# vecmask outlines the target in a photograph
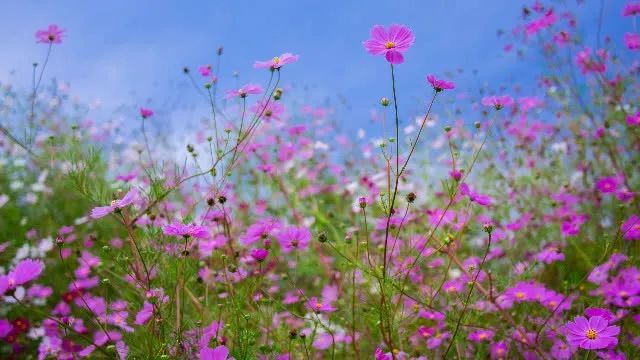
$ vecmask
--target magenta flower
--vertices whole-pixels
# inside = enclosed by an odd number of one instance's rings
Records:
[[[592,55],[592,50],[589,48],[585,48],[576,55],[576,63],[579,68],[584,75],[590,72],[601,73],[605,72],[606,68],[606,64],[605,63],[608,57],[606,50],[601,49],[597,50],[595,56]]]
[[[297,227],[293,226],[284,229],[284,230],[277,234],[277,238],[280,244],[283,253],[288,253],[295,249],[302,250],[306,249],[311,239],[311,233],[307,228],[303,227]]]
[[[17,287],[33,280],[40,276],[44,268],[44,264],[40,260],[24,259],[17,264],[12,271],[5,275],[0,276],[0,295],[4,294],[7,290],[11,290]]]
[[[640,112],[637,112],[634,116],[633,114],[628,116],[627,115],[626,121],[627,119],[627,124],[631,126],[640,126]]]
[[[591,307],[584,310],[584,314],[588,317],[590,318],[595,316],[599,316],[603,318],[607,321],[610,322],[615,319],[615,315],[610,311],[608,309]]]
[[[256,248],[251,250],[251,257],[258,262],[261,262],[265,260],[269,253],[268,250],[259,248]]]
[[[199,359],[204,360],[226,360],[229,354],[229,350],[224,345],[220,345],[213,349],[206,347],[201,348],[199,354]]]
[[[639,35],[635,33],[626,33],[624,36],[624,40],[625,44],[629,50],[639,50],[640,48],[640,35]]]
[[[618,182],[616,178],[614,177],[606,177],[599,179],[596,184],[596,187],[600,192],[605,193],[609,193],[614,192],[617,190]]]
[[[621,230],[624,239],[629,240],[640,240],[640,217],[634,214],[632,214],[625,222],[621,224]]]
[[[627,17],[634,16],[640,14],[640,1],[635,1],[637,2],[630,2],[626,4],[623,10],[623,16]]]
[[[163,232],[165,235],[182,237],[187,238],[192,237],[201,239],[205,239],[209,237],[209,232],[206,227],[192,224],[191,225],[185,224],[178,222],[174,222],[170,224],[163,227]]]
[[[44,30],[38,30],[35,34],[36,39],[37,43],[41,43],[60,44],[62,41],[62,36],[65,31],[54,24],[48,26],[48,28]]]
[[[103,217],[109,214],[114,212],[118,212],[125,207],[130,205],[137,199],[138,193],[137,188],[132,188],[125,195],[122,199],[112,201],[110,206],[106,206],[96,207],[91,210],[90,217],[96,219]]]
[[[254,64],[254,68],[260,69],[263,68],[267,68],[273,70],[278,69],[285,65],[298,61],[299,57],[298,55],[294,55],[290,53],[285,53],[281,55],[273,57],[272,59],[265,61],[256,61]]]
[[[226,98],[229,99],[236,97],[245,98],[250,94],[259,94],[263,91],[260,85],[252,84],[247,84],[236,90],[227,90],[226,94]]]
[[[612,345],[616,345],[618,341],[617,336],[621,329],[617,326],[608,326],[608,321],[600,316],[593,316],[588,320],[582,316],[577,316],[573,322],[566,323],[567,339],[571,345],[590,350],[595,349],[602,349]]]
[[[207,77],[211,75],[212,70],[212,66],[208,64],[207,65],[203,65],[198,68],[199,73],[204,77]]]
[[[481,329],[476,331],[469,333],[468,338],[470,341],[479,342],[486,341],[490,341],[493,339],[494,333],[492,330],[489,330]]]
[[[139,111],[142,118],[145,119],[150,117],[154,115],[154,111],[150,109],[142,107],[140,107]]]
[[[436,92],[440,92],[444,90],[448,90],[456,88],[455,87],[454,83],[446,80],[437,79],[434,75],[431,74],[426,77],[427,80],[432,86]]]
[[[137,313],[135,318],[135,322],[133,322],[137,325],[142,325],[144,324],[152,317],[154,309],[152,304],[145,300],[142,310]]]
[[[404,57],[402,53],[406,52],[413,44],[415,40],[414,36],[410,29],[403,25],[394,24],[389,27],[388,32],[382,25],[375,25],[371,30],[371,38],[363,42],[364,46],[369,53],[373,55],[384,55],[387,61],[392,64],[400,64],[404,62]]]
[[[247,228],[247,232],[241,236],[240,235],[239,242],[245,246],[249,246],[261,240],[267,240],[270,235],[276,230],[277,230],[282,226],[278,220],[271,218],[266,218],[258,221]]]
[[[331,313],[329,312],[334,312],[336,309],[326,302],[322,301],[321,301],[316,297],[311,297],[305,305],[306,308],[311,311],[318,313],[324,312]]]
[[[514,102],[513,98],[507,95],[503,95],[505,96],[494,96],[484,97],[481,101],[481,103],[485,106],[489,106],[493,107],[497,110],[499,110],[505,107],[513,106]]]

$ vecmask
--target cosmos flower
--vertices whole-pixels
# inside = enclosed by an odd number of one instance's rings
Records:
[[[205,239],[209,237],[209,232],[206,227],[192,224],[185,224],[178,222],[174,222],[170,224],[163,227],[163,232],[165,235],[181,237],[188,238],[192,237],[200,239]]]
[[[285,65],[293,63],[299,60],[299,55],[294,55],[290,53],[285,53],[281,55],[273,57],[272,59],[264,61],[256,61],[253,67],[259,69],[266,68],[273,70],[278,69]]]
[[[630,2],[626,4],[623,10],[623,16],[627,17],[634,16],[640,14],[640,1],[636,1],[634,2]]]
[[[138,192],[136,188],[131,188],[125,195],[122,199],[117,200],[113,200],[109,206],[96,207],[91,210],[90,217],[96,219],[103,217],[111,213],[120,211],[122,209],[132,204],[136,200],[138,196]]]
[[[635,114],[630,114],[632,115],[627,116],[626,121],[627,119],[627,125],[632,126],[640,126],[640,111]]]
[[[50,24],[47,29],[42,30],[38,30],[35,34],[36,39],[38,43],[59,44],[62,42],[62,38],[65,31],[54,24]]]
[[[635,33],[626,33],[624,36],[624,40],[625,44],[629,50],[639,50],[640,48],[640,35],[639,35]]]
[[[236,97],[242,98],[246,98],[249,94],[259,94],[263,91],[262,90],[261,86],[256,84],[247,84],[243,86],[236,90],[227,90],[226,94],[226,98],[229,99]]]
[[[407,51],[413,44],[415,40],[413,33],[409,28],[403,25],[393,24],[386,30],[382,25],[375,25],[370,32],[371,38],[363,42],[365,48],[371,55],[384,55],[387,61],[392,64],[400,64],[404,62],[404,58],[403,53]]]
[[[261,262],[265,260],[269,253],[268,250],[260,248],[256,248],[251,250],[251,257],[258,262]]]
[[[640,240],[640,219],[637,215],[633,214],[622,224],[620,229],[624,239],[629,240]]]
[[[154,111],[150,109],[142,107],[140,107],[139,111],[142,118],[145,119],[150,117],[154,115]]]
[[[246,233],[239,237],[239,241],[242,245],[246,246],[250,246],[257,242],[261,240],[265,240],[275,231],[281,227],[280,221],[272,218],[266,218],[258,221],[248,227]]]
[[[486,341],[490,341],[493,339],[494,333],[492,330],[480,329],[481,330],[474,331],[469,333],[468,338],[470,341],[479,342]]]
[[[144,324],[152,317],[154,309],[153,310],[153,305],[147,301],[145,301],[142,310],[137,313],[135,318],[135,322],[133,322],[137,325],[142,325]]]
[[[601,192],[604,193],[608,193],[615,192],[617,188],[618,184],[617,178],[615,177],[606,177],[599,179],[596,184],[596,188]]]
[[[203,65],[198,68],[199,73],[204,77],[207,77],[211,75],[212,70],[212,66],[208,64],[207,65]]]
[[[311,238],[311,234],[309,230],[305,227],[299,227],[291,226],[293,227],[288,227],[279,232],[276,236],[280,244],[283,253],[288,253],[294,250],[303,250],[307,248],[309,244]]]
[[[25,284],[39,277],[44,268],[43,262],[39,260],[25,259],[17,263],[13,270],[12,270],[6,275],[0,275],[0,295],[4,294],[8,290],[14,289],[18,286]]]
[[[201,360],[225,360],[228,358],[229,352],[228,348],[224,345],[220,345],[213,349],[206,347],[200,348],[199,355]]]
[[[612,345],[616,345],[618,341],[617,336],[621,329],[617,326],[609,326],[607,320],[600,316],[594,316],[587,320],[584,316],[578,316],[573,321],[566,324],[567,335],[567,339],[571,345],[590,350],[597,349],[602,349]]]
[[[336,311],[336,308],[332,306],[327,302],[325,301],[321,301],[316,297],[311,297],[304,306],[309,310],[317,313],[321,313],[325,312],[328,313]]]
[[[502,96],[491,96],[482,98],[481,103],[485,106],[493,107],[497,110],[507,107],[512,106],[514,102],[513,98],[507,95]]]
[[[440,92],[444,90],[448,90],[456,88],[455,87],[454,83],[450,81],[438,79],[433,75],[431,74],[426,77],[427,80],[432,86],[436,92]]]

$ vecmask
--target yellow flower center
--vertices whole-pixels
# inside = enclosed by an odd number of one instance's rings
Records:
[[[385,46],[386,49],[391,49],[395,47],[395,46],[394,42],[390,41],[387,41],[384,46]]]
[[[522,292],[517,292],[516,294],[516,298],[520,299],[524,298],[524,293]]]
[[[315,306],[317,309],[321,309],[322,307],[322,303],[318,302],[315,304]]]
[[[278,64],[280,62],[280,58],[277,56],[273,58],[273,62],[276,64]]]
[[[588,329],[586,333],[586,337],[591,340],[592,340],[596,339],[597,335],[596,331],[592,329]]]

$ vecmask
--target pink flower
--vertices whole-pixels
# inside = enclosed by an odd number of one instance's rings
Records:
[[[139,111],[142,118],[145,119],[150,117],[154,115],[154,114],[153,110],[147,108],[141,107],[140,107]]]
[[[251,250],[251,257],[258,262],[261,262],[265,260],[269,253],[268,250],[259,248],[256,248]]]
[[[379,25],[374,26],[371,30],[371,39],[364,41],[363,44],[367,51],[373,55],[384,55],[387,61],[392,64],[400,64],[404,62],[404,57],[402,53],[406,52],[413,44],[415,40],[414,36],[410,29],[403,25],[394,24],[394,25],[389,26],[388,32],[383,26]]]
[[[206,347],[200,349],[199,356],[199,360],[225,360],[228,358],[229,350],[224,345],[220,345],[213,349]]]
[[[629,240],[640,240],[640,219],[637,215],[633,214],[623,223],[621,225],[621,231],[624,239]]]
[[[144,324],[152,317],[154,309],[153,310],[153,305],[147,301],[145,301],[142,310],[136,314],[135,321],[134,323],[137,325],[142,325]]]
[[[617,336],[621,329],[617,326],[608,326],[608,321],[600,316],[593,316],[588,320],[582,316],[577,316],[573,322],[566,323],[567,339],[572,346],[578,346],[581,348],[590,350],[595,349],[602,349],[612,345],[616,345],[618,341]]]
[[[48,26],[47,30],[38,30],[35,35],[37,43],[51,43],[60,44],[62,41],[62,36],[65,31],[54,24]]]
[[[324,302],[320,301],[317,297],[311,297],[305,305],[305,307],[309,310],[317,313],[326,312],[331,313],[329,312],[334,312],[336,309],[326,302]]]
[[[208,64],[207,65],[203,65],[198,68],[198,70],[203,77],[207,77],[211,75],[212,70],[212,66]]]
[[[301,250],[306,249],[310,241],[311,237],[311,233],[307,228],[303,227],[297,227],[294,226],[286,228],[277,235],[277,238],[280,244],[283,253],[288,253],[295,249]]]
[[[24,259],[17,264],[12,271],[11,271],[5,276],[0,276],[0,295],[4,294],[8,290],[14,289],[18,286],[29,282],[40,276],[44,268],[44,264],[40,260]]]
[[[635,16],[639,14],[640,14],[640,1],[635,1],[637,2],[630,2],[626,4],[623,10],[623,16],[627,17],[631,16]]]
[[[469,333],[468,338],[470,340],[475,342],[490,341],[493,339],[494,333],[492,330],[486,330],[483,329]]]
[[[250,94],[259,94],[263,91],[262,90],[261,86],[254,84],[247,84],[236,90],[227,90],[226,95],[227,93],[226,98],[229,99],[236,97],[245,98]]]
[[[589,48],[585,48],[577,54],[576,59],[576,63],[579,68],[584,75],[590,72],[603,73],[606,69],[605,63],[608,57],[606,50],[601,49],[596,51],[596,56],[592,56],[592,50]]]
[[[426,77],[427,80],[432,86],[436,92],[440,92],[444,90],[448,90],[453,89],[455,88],[454,83],[449,81],[438,79],[433,75],[431,74]]]
[[[635,33],[626,33],[624,36],[624,40],[625,44],[629,50],[639,50],[640,48],[640,35],[639,35]]]
[[[614,192],[617,190],[618,182],[616,178],[614,177],[606,177],[599,179],[596,184],[596,187],[600,192],[605,193],[609,193]]]
[[[137,188],[131,188],[127,193],[122,199],[112,201],[110,206],[106,206],[96,207],[91,210],[90,217],[96,219],[103,217],[109,214],[114,212],[118,212],[125,207],[130,205],[136,200],[138,193]]]
[[[187,238],[192,237],[201,239],[205,239],[209,237],[209,232],[207,228],[203,226],[195,225],[191,225],[185,224],[178,222],[173,223],[163,227],[163,234],[171,236],[179,236]]]
[[[632,126],[640,126],[640,112],[637,112],[634,116],[633,114],[628,116],[627,115],[626,121],[627,119],[627,125]]]
[[[256,61],[254,64],[254,68],[268,68],[272,70],[278,69],[285,65],[298,61],[299,57],[298,55],[294,55],[290,53],[284,53],[284,54],[272,58],[272,59],[265,61]]]
[[[502,108],[511,106],[515,103],[514,102],[513,98],[507,95],[503,95],[505,96],[494,96],[484,97],[481,101],[481,103],[485,106],[491,106],[498,110],[502,109]]]

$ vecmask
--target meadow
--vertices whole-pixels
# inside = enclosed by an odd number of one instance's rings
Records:
[[[429,68],[408,78],[426,89],[419,105],[405,96],[398,77],[421,37],[407,24],[371,24],[369,37],[352,45],[379,62],[375,77],[389,89],[376,100],[372,124],[382,136],[341,133],[341,115],[326,105],[301,103],[300,87],[292,87],[288,69],[305,66],[305,53],[268,54],[253,64],[264,76],[236,85],[220,81],[227,47],[213,50],[210,62],[182,68],[191,95],[207,108],[196,128],[184,134],[189,145],[173,143],[157,122],[163,110],[148,104],[127,104],[117,120],[89,119],[92,105],[80,102],[47,66],[74,30],[57,23],[36,29],[32,46],[41,48],[43,57],[33,64],[32,84],[0,83],[0,359],[372,359],[640,359],[640,122],[639,1],[630,1],[607,17],[628,27],[625,35],[613,38],[601,33],[599,23],[579,18],[560,1],[524,3],[518,26],[502,36],[504,52],[543,71],[528,83],[459,90],[455,72],[433,75]],[[417,107],[417,118],[402,118],[399,107]]]

